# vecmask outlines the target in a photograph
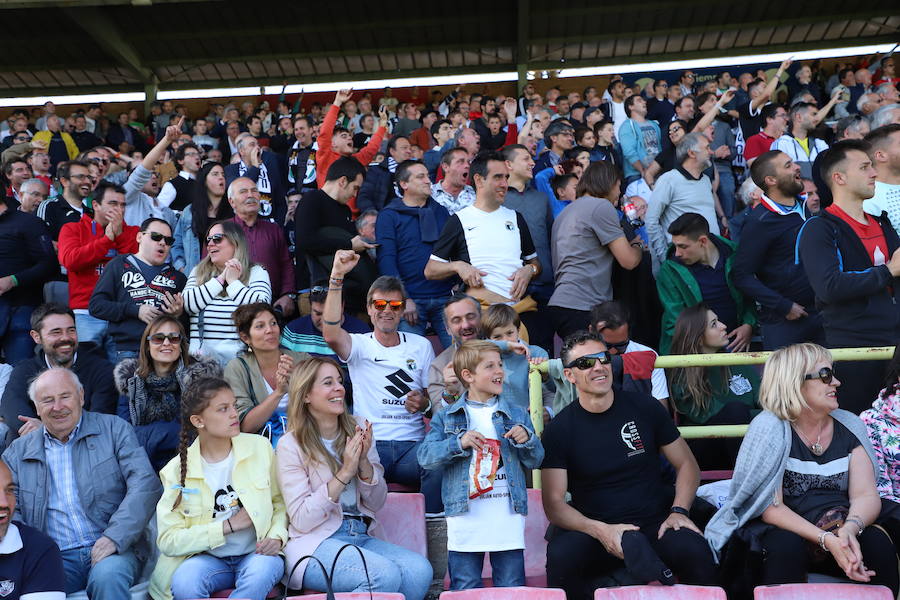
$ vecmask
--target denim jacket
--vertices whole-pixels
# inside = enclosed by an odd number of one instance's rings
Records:
[[[430,429],[418,450],[417,457],[421,467],[430,470],[443,469],[442,496],[446,516],[455,516],[468,512],[469,472],[472,450],[461,448],[460,438],[469,428],[465,405],[467,394],[465,393],[445,411],[438,412],[431,421]],[[535,469],[541,464],[544,454],[543,446],[535,434],[529,417],[525,410],[500,397],[492,419],[500,443],[502,460],[506,468],[513,510],[518,514],[527,515],[527,495],[524,469]],[[522,445],[502,437],[516,425],[521,425],[529,432],[530,438]]]
[[[192,207],[188,206],[183,211],[175,226],[174,232],[175,242],[171,249],[170,260],[175,268],[188,275],[202,258],[201,254],[200,242],[194,232],[192,224]]]

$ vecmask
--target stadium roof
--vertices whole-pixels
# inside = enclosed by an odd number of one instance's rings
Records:
[[[852,9],[845,0],[813,0],[738,2],[711,0],[579,0],[457,3],[398,0],[391,2],[337,2],[213,0],[0,0],[0,16],[6,27],[0,39],[0,97],[163,90],[394,78],[421,75],[449,75],[550,69],[721,56],[873,44],[898,41],[900,22],[896,3],[890,0],[870,0]]]

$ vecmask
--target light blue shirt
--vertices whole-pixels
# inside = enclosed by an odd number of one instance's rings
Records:
[[[46,521],[47,533],[57,544],[61,551],[92,546],[103,533],[89,521],[82,505],[76,481],[76,475],[72,459],[72,449],[81,424],[81,419],[69,435],[68,441],[64,443],[50,435],[47,430],[43,428],[45,456],[50,473],[50,485]]]

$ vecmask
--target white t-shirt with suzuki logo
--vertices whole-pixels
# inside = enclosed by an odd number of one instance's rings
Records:
[[[374,333],[360,334],[351,334],[351,351],[346,361],[353,384],[353,413],[371,421],[376,440],[408,441],[421,441],[424,437],[424,425],[421,413],[410,414],[405,407],[406,396],[411,390],[418,389],[427,397],[428,369],[434,357],[433,345],[425,338],[415,334],[400,332],[400,344],[390,347],[384,346],[375,339]]]

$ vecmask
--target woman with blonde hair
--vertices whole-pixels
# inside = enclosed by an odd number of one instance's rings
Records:
[[[255,302],[271,302],[271,290],[269,276],[263,267],[251,263],[246,239],[240,227],[231,220],[212,224],[206,233],[207,254],[190,273],[183,293],[185,310],[190,316],[190,352],[194,355],[208,355],[214,358],[224,367],[243,347],[231,315],[238,306]]]
[[[840,383],[833,373],[833,360],[828,349],[807,342],[776,350],[768,359],[762,380],[759,402],[764,410],[752,422],[740,448],[728,500],[708,524],[705,534],[715,552],[719,553],[738,528],[758,538],[766,553],[759,584],[804,583],[810,571],[840,575],[859,582],[886,585],[896,597],[900,584],[894,544],[882,528],[871,526],[881,518],[882,504],[875,486],[876,460],[863,423],[856,415],[838,408],[837,394]]]
[[[301,557],[311,554],[330,567],[341,548],[348,543],[358,547],[364,556],[372,591],[403,593],[408,600],[420,600],[425,596],[432,577],[431,566],[425,557],[377,538],[380,529],[374,515],[386,501],[387,488],[373,438],[371,424],[349,414],[346,408],[341,371],[337,363],[328,358],[314,357],[300,363],[292,374],[289,385],[288,431],[278,442],[276,453],[279,479],[289,518],[289,540],[285,550],[289,588],[325,591],[325,575],[315,561],[305,561],[294,568]],[[341,552],[334,571],[333,585],[336,592],[364,591],[370,588],[357,551]]]

